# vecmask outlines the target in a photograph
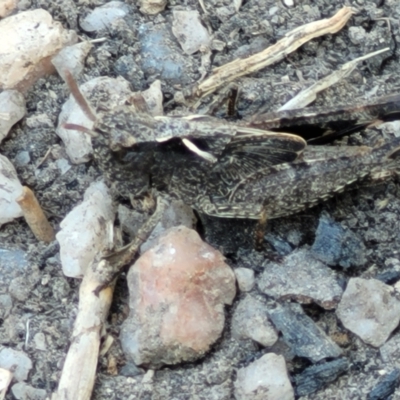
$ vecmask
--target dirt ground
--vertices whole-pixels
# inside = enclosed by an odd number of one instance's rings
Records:
[[[339,33],[312,40],[277,64],[240,80],[239,114],[243,119],[262,109],[275,110],[300,90],[333,71],[345,62],[389,45],[391,52],[362,63],[350,76],[318,96],[315,105],[349,104],[396,92],[400,89],[399,47],[400,41],[400,4],[397,0],[345,1],[335,0],[295,1],[295,6],[290,8],[278,0],[246,0],[236,15],[222,23],[211,11],[231,2],[222,0],[205,1],[209,15],[204,15],[197,0],[170,1],[165,11],[156,16],[143,16],[134,2],[126,1],[131,9],[125,24],[113,25],[110,29],[89,35],[80,29],[78,21],[91,9],[107,2],[102,0],[63,0],[52,2],[44,0],[24,1],[27,9],[44,8],[67,28],[77,30],[80,37],[89,39],[106,38],[103,42],[95,44],[86,61],[82,82],[98,76],[124,76],[131,84],[133,90],[144,90],[156,79],[160,79],[168,113],[180,109],[171,101],[179,86],[193,83],[199,78],[200,55],[183,55],[171,32],[172,10],[177,7],[199,10],[204,22],[217,39],[227,43],[223,51],[214,53],[211,66],[219,66],[240,56],[250,54],[272,44],[287,32],[305,23],[331,16],[344,5],[355,6],[359,11]],[[79,281],[63,277],[57,246],[38,243],[23,220],[19,219],[2,227],[0,231],[0,294],[13,292],[13,304],[10,310],[0,310],[0,345],[26,351],[34,364],[27,383],[37,388],[45,389],[49,395],[56,389],[77,309]],[[195,363],[166,367],[156,372],[151,381],[143,381],[143,370],[128,365],[118,343],[120,326],[127,314],[128,293],[124,273],[119,280],[109,319],[108,331],[116,339],[109,353],[100,359],[93,399],[195,399],[214,400],[232,399],[236,370],[267,351],[250,341],[236,341],[230,335],[230,319],[240,295],[226,312],[226,327],[221,338],[204,358]],[[43,207],[49,213],[52,225],[57,227],[66,214],[83,199],[84,190],[101,175],[94,163],[75,165],[62,176],[51,157],[39,169],[34,168],[52,145],[64,146],[55,133],[58,115],[69,94],[65,84],[59,76],[53,75],[39,80],[27,94],[27,117],[45,114],[54,126],[28,128],[26,118],[17,124],[0,149],[15,165],[21,182],[33,189]],[[360,236],[366,246],[365,265],[356,269],[338,270],[344,280],[356,276],[375,276],[380,272],[389,270],[399,258],[400,238],[400,184],[394,179],[389,182],[344,193],[321,205],[291,217],[274,220],[267,226],[267,234],[289,244],[294,234],[299,238],[295,248],[312,245],[320,215],[324,212]],[[328,387],[303,398],[316,399],[363,399],[378,382],[382,365],[378,351],[350,334],[350,341],[342,346],[351,368],[342,376]],[[252,248],[252,222],[204,218],[201,231],[206,240],[224,251],[230,265],[253,268],[257,275],[264,260],[278,253],[267,244],[265,252],[257,253]],[[167,44],[183,56],[181,76],[176,78],[145,64],[140,42],[148,31],[161,28],[169,33]],[[307,305],[304,310],[327,332],[336,329],[334,312]],[[295,358],[288,361],[289,374],[297,373],[309,363]],[[19,165],[16,156],[23,150],[29,150],[30,162],[26,165]],[[16,250],[14,262],[1,260],[2,249]],[[42,351],[33,339],[40,332],[46,337],[46,349]],[[117,375],[109,366],[116,362]],[[400,389],[391,398],[400,398]],[[28,322],[30,340],[26,343]],[[14,399],[10,392],[5,399]]]

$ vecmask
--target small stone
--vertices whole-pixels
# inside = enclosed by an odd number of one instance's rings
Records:
[[[47,396],[47,394],[46,390],[42,389],[38,389],[31,386],[25,383],[21,382],[20,383],[14,384],[11,389],[12,392],[14,396],[17,400],[45,400]]]
[[[0,154],[0,226],[17,218],[23,216],[22,211],[19,205],[16,201],[22,194],[22,186],[18,178],[17,173],[12,163],[4,156]]]
[[[248,366],[237,371],[237,379],[235,383],[235,391],[234,395],[236,400],[289,400],[294,399],[294,392],[288,376],[285,361],[283,356],[272,353],[268,353],[252,363]]]
[[[192,361],[202,356],[219,337],[224,327],[224,304],[231,304],[235,295],[235,280],[233,272],[225,262],[221,253],[202,241],[197,233],[193,230],[180,226],[168,230],[161,236],[155,246],[142,255],[130,269],[128,275],[130,315],[123,325],[120,336],[122,347],[127,357],[137,365],[143,365],[154,368],[167,364],[174,364],[184,361]]]
[[[276,303],[274,308],[270,307],[266,311],[275,328],[282,333],[282,339],[289,347],[295,355],[309,359],[313,363],[320,361],[327,358],[338,358],[342,353],[340,347],[330,339],[320,327],[309,317],[305,313],[299,304],[291,303],[283,305]]]
[[[9,385],[11,381],[13,376],[12,372],[2,368],[0,368],[0,399],[3,400],[7,391]]]
[[[3,347],[0,351],[0,367],[5,369],[14,371],[14,378],[18,381],[23,381],[27,379],[29,372],[32,368],[32,363],[29,357],[23,351],[19,351],[9,348]]]
[[[314,365],[307,368],[299,374],[294,377],[296,385],[296,396],[305,396],[323,388],[328,384],[336,380],[337,378],[348,370],[349,364],[348,360],[344,358],[338,359],[318,365]]]
[[[241,300],[234,312],[231,327],[233,337],[239,339],[251,339],[265,347],[271,346],[279,339],[276,331],[269,320],[266,311],[266,306],[262,301],[250,296],[246,296],[245,299]]]
[[[30,128],[36,128],[43,127],[54,128],[54,124],[48,115],[46,114],[41,113],[41,114],[32,115],[28,117],[25,119],[26,125]]]
[[[19,92],[15,90],[6,90],[0,93],[0,143],[8,135],[9,131],[13,125],[21,119],[22,119],[26,112],[25,101],[24,96]]]
[[[121,224],[122,230],[129,235],[130,240],[133,240],[136,236],[139,230],[145,222],[147,217],[146,214],[133,210],[129,208],[122,204],[118,204],[118,219]]]
[[[267,234],[264,238],[274,249],[280,256],[284,256],[290,254],[293,250],[292,246],[287,241],[275,236],[271,234]]]
[[[400,368],[400,334],[396,332],[396,334],[392,336],[389,340],[380,347],[380,354],[382,359],[387,366],[393,367]]]
[[[295,251],[283,258],[282,262],[276,263],[266,263],[264,271],[258,281],[258,287],[264,293],[277,299],[283,299],[292,298],[301,303],[309,303],[314,302],[326,309],[330,309],[335,308],[341,297],[343,291],[337,281],[336,274],[324,264],[320,261],[316,259],[309,250],[301,250]]]
[[[157,24],[148,23],[139,27],[139,38],[141,50],[141,69],[146,76],[151,76],[155,78],[161,78],[174,84],[176,83],[185,84],[183,80],[188,73],[188,69],[186,66],[184,57],[180,49],[176,43],[167,24]]]
[[[90,135],[80,131],[64,129],[62,125],[68,123],[79,125],[90,130],[93,128],[93,123],[84,113],[79,105],[77,104],[72,95],[71,95],[63,106],[59,118],[58,126],[56,132],[65,145],[66,151],[72,163],[77,164],[90,161],[93,150]],[[99,77],[91,80],[80,86],[81,91],[90,104],[91,99],[97,105],[96,95],[102,92],[102,107],[109,110],[124,104],[132,94],[127,81],[122,78]]]
[[[15,165],[20,166],[24,166],[28,165],[30,161],[31,161],[29,152],[27,151],[21,151],[15,156],[14,163]]]
[[[153,116],[159,116],[163,115],[163,96],[161,88],[161,84],[160,80],[156,80],[150,85],[149,89],[145,90],[141,93],[146,103],[149,114]]]
[[[185,53],[189,55],[198,51],[203,47],[209,47],[211,39],[207,29],[202,25],[199,12],[194,10],[186,11],[173,10],[173,16],[172,31]]]
[[[379,383],[375,386],[367,396],[367,400],[374,400],[389,399],[395,391],[399,381],[400,373],[400,369],[396,369],[391,372],[380,379]]]
[[[89,32],[93,32],[108,28],[113,21],[119,18],[123,18],[127,15],[129,11],[129,7],[124,2],[116,1],[110,1],[104,5],[99,7],[94,8],[90,13],[80,20],[80,26],[84,31]]]
[[[31,279],[31,276],[20,276],[13,279],[10,283],[9,288],[9,292],[12,297],[18,301],[23,302],[27,300],[31,294],[34,287],[38,280],[37,271],[31,275],[36,275],[36,279]]]
[[[3,18],[7,16],[12,13],[14,9],[16,9],[18,4],[18,0],[2,0],[0,3],[0,18]]]
[[[8,294],[0,294],[0,318],[4,320],[9,314],[13,305],[11,296]]]
[[[145,14],[154,15],[159,13],[163,11],[164,10],[167,3],[167,0],[139,0],[140,11]]]
[[[365,262],[365,247],[361,239],[354,233],[351,230],[343,228],[341,224],[337,223],[326,215],[321,215],[316,233],[316,237],[311,249],[315,257],[326,264],[332,266],[338,265],[344,268],[348,268],[352,266],[362,266]]]
[[[51,61],[54,66],[59,74],[65,82],[65,71],[68,70],[72,75],[76,79],[78,79],[82,72],[84,67],[84,62],[86,57],[90,51],[93,46],[90,42],[84,41],[79,43],[69,46],[64,47],[57,55],[53,57]]]
[[[46,338],[44,333],[40,332],[39,332],[34,335],[33,339],[35,346],[36,349],[39,350],[43,351],[47,350]]]
[[[140,67],[136,62],[134,57],[130,54],[122,56],[116,60],[113,66],[115,72],[117,76],[121,76],[130,82],[134,90],[140,90],[144,85],[144,76],[143,72]]]
[[[360,337],[366,343],[376,347],[380,346],[386,341],[393,330],[398,326],[400,319],[400,301],[396,299],[394,291],[392,287],[374,279],[351,278],[340,302],[336,312],[338,317],[346,328]]]
[[[169,204],[164,213],[161,219],[157,224],[147,240],[140,248],[141,253],[143,253],[154,246],[154,245],[158,240],[159,236],[164,233],[168,229],[177,226],[181,225],[191,229],[194,225],[196,219],[192,209],[180,200],[172,200]]]
[[[114,220],[114,214],[112,206],[112,199],[106,186],[103,182],[94,182],[86,191],[84,197],[84,201],[73,209],[63,220],[60,225],[61,231],[57,233],[56,237],[60,245],[60,254],[63,271],[66,276],[73,277],[82,277],[90,263],[94,260],[95,256],[105,249],[109,244],[109,238],[108,229]]]
[[[54,71],[54,68],[50,67],[49,59],[65,46],[76,42],[78,38],[76,32],[65,30],[59,22],[55,22],[50,14],[43,9],[38,9],[22,12],[4,19],[0,21],[0,37],[8,39],[0,41],[0,89],[14,89],[18,88],[24,91],[41,76]]]
[[[368,35],[366,31],[363,27],[359,26],[351,26],[353,27],[349,27],[349,38],[351,42],[355,45],[359,45],[365,43],[367,39]]]
[[[12,280],[14,278],[20,275],[27,270],[30,264],[28,262],[26,253],[18,248],[14,249],[10,249],[0,248],[0,281],[2,285],[8,285]]]
[[[283,4],[287,7],[290,8],[294,7],[295,3],[294,5],[294,0],[283,0]]]
[[[57,161],[55,162],[57,166],[60,171],[61,175],[63,175],[71,169],[71,166],[68,160],[64,158],[60,158],[62,159],[55,160]]]
[[[238,284],[239,289],[243,292],[247,292],[252,290],[254,286],[255,282],[255,278],[254,271],[248,268],[244,268],[240,267],[234,270]]]

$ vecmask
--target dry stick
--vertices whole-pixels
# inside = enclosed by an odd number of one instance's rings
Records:
[[[0,368],[0,400],[3,400],[7,391],[9,385],[12,379],[13,375],[14,374],[10,371],[2,368]]]
[[[75,322],[70,347],[63,368],[57,393],[53,394],[52,400],[89,400],[93,390],[100,346],[100,340],[103,334],[105,323],[111,303],[116,277],[122,267],[131,262],[137,253],[141,244],[147,239],[160,219],[166,207],[166,201],[160,196],[157,200],[157,207],[155,212],[141,228],[133,242],[107,257],[96,260],[87,268],[80,287],[78,315]]]
[[[356,11],[349,7],[344,7],[331,18],[312,22],[295,29],[287,34],[274,45],[262,51],[247,58],[236,60],[213,70],[210,76],[193,89],[189,96],[195,98],[201,98],[210,94],[222,86],[240,77],[257,71],[263,68],[279,61],[308,41],[314,38],[327,34],[332,34],[338,32],[347,22]]]
[[[390,50],[390,48],[385,48],[380,50],[379,50],[360,57],[343,64],[339,69],[319,80],[312,85],[302,91],[278,109],[278,111],[295,109],[304,108],[315,100],[318,93],[330,87],[351,74],[359,62]]]
[[[48,221],[42,209],[33,192],[27,187],[23,187],[23,192],[21,196],[16,199],[22,210],[25,219],[35,236],[38,240],[46,242],[52,242],[55,238],[54,230]]]

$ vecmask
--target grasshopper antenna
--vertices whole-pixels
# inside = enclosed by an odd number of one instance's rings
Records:
[[[64,72],[65,80],[68,86],[71,93],[78,104],[84,113],[92,122],[96,122],[96,117],[91,108],[89,104],[83,95],[78,86],[70,71],[66,69]]]
[[[60,125],[63,129],[70,130],[74,130],[85,133],[91,136],[92,137],[98,137],[98,133],[95,131],[87,128],[83,126],[71,123],[64,123]]]

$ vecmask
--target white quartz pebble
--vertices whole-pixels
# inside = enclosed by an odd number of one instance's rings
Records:
[[[0,226],[5,223],[12,221],[15,218],[22,217],[22,211],[19,205],[15,200],[22,195],[22,186],[17,176],[17,173],[12,163],[4,156],[0,155]]]
[[[112,207],[112,199],[106,186],[103,182],[95,182],[86,191],[84,197],[84,201],[73,209],[64,219],[60,224],[61,230],[56,236],[60,246],[60,255],[63,271],[66,276],[73,277],[82,277],[86,270],[97,254],[101,253],[109,243],[109,228],[114,219],[114,213]]]

